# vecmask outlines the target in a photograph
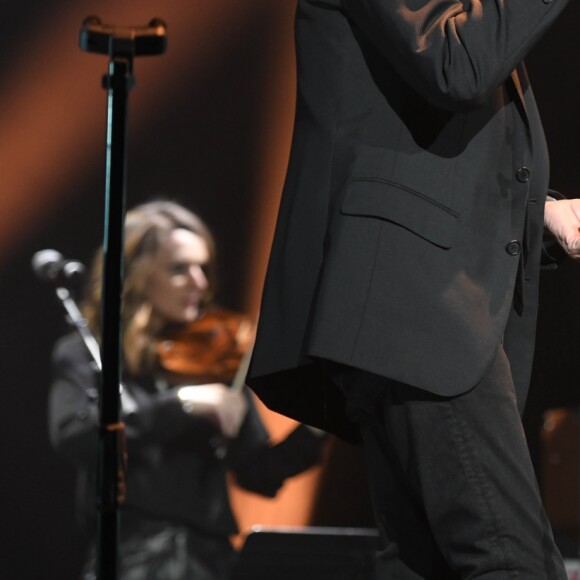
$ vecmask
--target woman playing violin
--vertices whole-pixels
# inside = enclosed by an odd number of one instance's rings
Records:
[[[227,473],[231,471],[240,487],[272,497],[286,479],[318,463],[324,439],[301,425],[282,442],[272,446],[247,389],[229,386],[252,339],[251,325],[245,317],[218,308],[213,304],[215,244],[206,226],[197,216],[174,202],[158,201],[140,205],[127,213],[125,232],[125,277],[123,315],[123,348],[124,360],[122,412],[126,428],[128,458],[126,499],[121,509],[120,580],[226,580],[230,575],[236,557],[228,538],[237,531],[227,492]],[[87,351],[77,334],[61,338],[53,351],[54,374],[50,394],[49,420],[51,439],[56,449],[78,465],[78,509],[89,527],[94,520],[94,488],[98,411],[98,375]],[[98,337],[102,253],[97,254],[82,309],[89,326]],[[94,547],[83,572],[83,580],[94,579]]]

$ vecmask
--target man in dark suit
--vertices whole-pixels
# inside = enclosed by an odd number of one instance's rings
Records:
[[[269,407],[352,440],[362,439],[368,459],[373,501],[382,542],[378,560],[379,578],[566,578],[564,568],[543,512],[521,425],[532,360],[544,225],[572,258],[580,257],[580,200],[547,200],[549,170],[547,152],[538,112],[521,60],[563,9],[567,0],[299,0],[296,21],[298,100],[292,151],[264,292],[259,329],[248,381]]]

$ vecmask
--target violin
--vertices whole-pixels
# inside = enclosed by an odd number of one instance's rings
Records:
[[[176,378],[181,382],[186,381],[196,384],[215,383],[231,383],[248,356],[253,342],[253,326],[248,317],[225,309],[215,307],[205,311],[194,321],[182,327],[169,329],[160,336],[155,344],[160,368],[162,372]]]

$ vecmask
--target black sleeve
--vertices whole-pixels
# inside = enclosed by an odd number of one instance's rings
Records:
[[[48,421],[51,442],[57,451],[75,463],[94,461],[97,447],[99,418],[98,399],[98,373],[79,338],[70,334],[56,343],[52,358],[53,374],[49,397]],[[174,389],[163,393],[136,396],[134,409],[122,414],[129,453],[134,452],[153,444],[174,443],[181,438],[186,440],[197,449],[202,445],[212,445],[218,428],[206,419],[190,416],[184,411]]]
[[[483,103],[509,76],[567,4],[567,0],[476,0],[468,2],[457,0],[342,0],[342,5],[355,24],[408,83],[429,102],[444,109],[459,110]]]
[[[127,441],[129,452],[138,450],[153,444],[179,445],[181,449],[185,448],[198,449],[208,446],[213,446],[213,441],[219,434],[218,426],[206,418],[190,415],[186,412],[177,396],[177,388],[165,392],[152,395],[140,403],[137,409],[123,414],[123,420],[125,424]]]
[[[248,393],[250,404],[248,414],[237,439],[231,444],[229,452],[229,464],[234,474],[237,483],[244,489],[270,497],[274,497],[286,479],[298,474],[320,463],[326,437],[315,434],[302,424],[295,429],[280,443],[272,445]]]
[[[52,379],[49,393],[48,422],[51,443],[57,451],[75,463],[89,462],[94,461],[97,449],[98,393],[97,371],[91,364],[88,354],[84,352],[82,343],[73,336],[66,336],[57,342],[52,355]]]

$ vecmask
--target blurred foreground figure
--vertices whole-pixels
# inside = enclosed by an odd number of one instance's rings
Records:
[[[219,308],[211,303],[213,287],[214,242],[205,225],[195,215],[176,203],[160,201],[144,204],[127,213],[126,225],[124,310],[124,369],[122,400],[128,452],[127,493],[121,513],[120,580],[227,580],[235,559],[228,537],[237,531],[228,496],[226,477],[230,469],[241,487],[268,496],[274,496],[286,478],[308,469],[319,461],[324,438],[301,425],[279,444],[272,446],[247,389],[232,390],[229,385],[252,338],[251,324],[242,316]],[[95,486],[98,410],[98,374],[85,346],[75,333],[61,338],[53,351],[54,374],[50,395],[49,419],[51,439],[57,450],[78,465],[78,507],[86,525],[94,526]],[[90,327],[98,337],[102,254],[98,254],[82,309]],[[94,579],[94,546],[82,578]]]
[[[566,0],[298,0],[296,24],[298,99],[291,157],[264,292],[257,341],[248,381],[269,407],[352,440],[362,440],[368,460],[376,519],[382,538],[377,562],[379,580],[478,578],[565,579],[566,575],[540,500],[519,416],[525,404],[532,362],[544,226],[573,258],[579,258],[580,199],[547,202],[549,167],[543,131],[522,59],[566,6]]]

